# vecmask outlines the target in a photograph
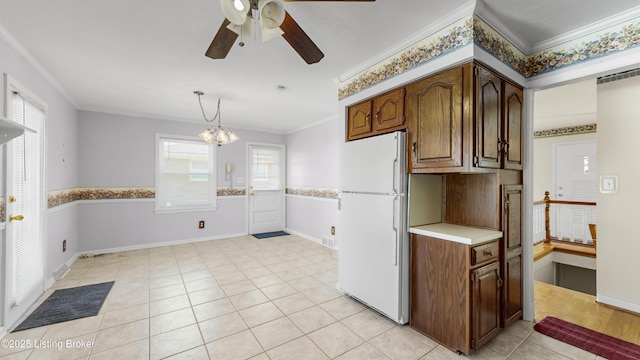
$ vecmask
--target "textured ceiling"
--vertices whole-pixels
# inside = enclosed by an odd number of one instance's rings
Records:
[[[216,60],[205,57],[204,53],[223,20],[218,0],[109,0],[0,0],[0,23],[16,40],[79,109],[173,120],[197,122],[202,118],[193,90],[204,91],[203,103],[210,117],[218,98],[222,99],[223,124],[230,127],[287,133],[329,118],[340,111],[337,107],[337,78],[384,53],[406,39],[462,8],[476,6],[474,1],[378,0],[374,2],[285,2],[286,9],[326,55],[318,64],[307,65],[281,37],[262,44],[251,36],[244,36],[245,47],[234,45],[226,59]],[[486,9],[494,13],[508,29],[532,46],[634,7],[637,2],[624,0],[608,1],[585,0],[575,7],[576,1],[485,0]]]

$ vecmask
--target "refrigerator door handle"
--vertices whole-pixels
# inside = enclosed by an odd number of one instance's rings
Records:
[[[394,194],[398,194],[399,192],[397,187],[398,177],[396,171],[397,173],[398,165],[398,158],[396,157],[393,161],[393,188]]]
[[[396,218],[398,214],[396,203],[398,200],[400,195],[396,194],[394,198],[393,205],[394,205],[393,218],[393,230],[395,234],[394,239],[395,242],[394,247],[393,263],[391,264],[394,266],[398,266],[398,252],[399,254],[398,247],[399,244],[398,239],[398,227],[396,226],[397,222],[397,218]]]

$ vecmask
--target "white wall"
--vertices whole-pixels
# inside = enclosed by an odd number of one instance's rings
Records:
[[[598,205],[597,292],[598,301],[640,312],[640,288],[637,277],[637,266],[640,244],[637,225],[638,201],[640,197],[640,167],[637,160],[638,148],[638,140],[640,136],[640,76],[598,85],[598,151],[599,175],[618,175],[619,189],[617,194],[598,194],[597,201]]]
[[[344,142],[344,122],[336,117],[322,123],[287,135],[287,187],[294,187],[338,190],[339,154],[340,143]],[[319,243],[323,236],[331,237],[331,226],[335,226],[338,232],[338,200],[311,196],[293,195],[286,195],[286,207],[287,215],[286,224],[287,230]]]
[[[164,214],[154,214],[154,200],[109,200],[82,202],[78,204],[78,232],[81,240],[78,250],[82,252],[101,252],[106,250],[142,247],[184,241],[202,240],[247,234],[247,196],[226,196],[218,198],[218,208],[212,211]],[[196,136],[206,125],[134,117],[110,114],[79,111],[79,187],[155,187],[155,137],[156,133],[179,135]],[[244,177],[246,172],[246,142],[285,144],[285,135],[234,129],[240,138],[237,142],[219,147],[217,157],[218,187],[229,186],[229,181],[225,180],[225,164],[231,161],[233,169],[232,178]],[[198,229],[199,220],[205,220],[205,229]]]

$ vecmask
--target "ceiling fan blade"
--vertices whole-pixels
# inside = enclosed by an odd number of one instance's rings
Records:
[[[317,63],[324,57],[323,53],[295,21],[288,12],[285,12],[285,18],[280,27],[284,32],[283,37],[302,58],[309,64]]]
[[[238,36],[239,35],[226,27],[231,23],[226,17],[215,36],[211,44],[205,54],[208,57],[215,59],[222,59],[226,57]]]

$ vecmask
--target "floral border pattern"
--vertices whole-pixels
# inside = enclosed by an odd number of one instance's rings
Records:
[[[324,188],[302,187],[285,187],[285,193],[289,195],[296,195],[303,196],[324,198],[333,199],[338,199],[338,189]]]
[[[521,74],[526,74],[527,58],[525,54],[517,48],[485,22],[477,16],[474,16],[473,37],[474,43],[489,53]]]
[[[544,138],[562,136],[576,135],[580,134],[593,133],[597,133],[597,124],[587,124],[589,125],[584,125],[567,127],[547,130],[535,131],[534,134],[534,138]]]
[[[342,99],[359,92],[389,78],[400,74],[467,45],[472,43],[473,24],[474,22],[472,15],[458,21],[451,27],[440,31],[412,46],[402,51],[353,77],[345,82],[338,88],[338,98]]]
[[[53,191],[48,193],[48,208],[50,208],[81,200],[103,200],[126,199],[155,199],[155,190],[152,186],[147,188],[76,188]],[[217,196],[221,197],[228,196],[242,196],[246,194],[245,188],[227,188],[217,188]],[[4,205],[1,212],[4,213]]]
[[[579,39],[572,43],[539,52],[528,57],[525,76],[529,77],[541,74],[581,62],[590,60],[620,52],[625,50],[634,48],[640,46],[640,20],[635,19],[626,23],[610,27],[603,31]]]
[[[338,89],[338,99],[344,99],[380,82],[424,64],[434,59],[472,43],[483,49],[527,78],[605,56],[617,53],[640,46],[640,18],[630,20],[555,47],[527,55],[520,51],[509,41],[476,15],[473,14],[460,20],[451,27],[444,29],[343,82]]]

